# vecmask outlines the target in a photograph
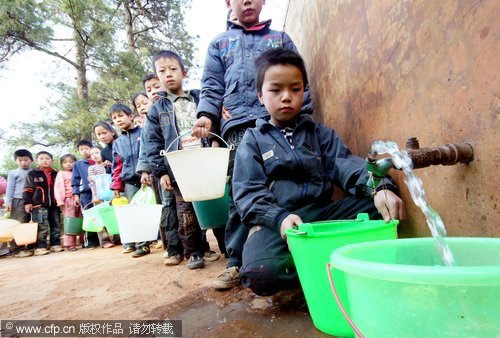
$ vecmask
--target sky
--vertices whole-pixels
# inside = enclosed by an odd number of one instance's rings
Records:
[[[47,83],[61,81],[75,83],[76,74],[73,69],[57,59],[36,51],[27,51],[12,58],[0,72],[0,128],[7,131],[7,136],[15,133],[9,126],[22,122],[32,122],[42,120],[46,114],[42,107],[51,111],[50,102],[57,102],[59,95],[58,91],[47,88]],[[185,20],[187,29],[190,34],[199,37],[196,44],[198,50],[195,55],[195,64],[199,65],[199,69],[190,69],[188,80],[185,85],[188,89],[200,87],[199,79],[201,74],[206,51],[211,40],[226,29],[226,23],[227,9],[224,0],[192,0],[192,8],[185,11]],[[261,13],[260,20],[273,19],[271,27],[278,30],[282,30],[288,4],[288,0],[267,0]],[[0,146],[0,161],[3,161],[5,154],[5,147]],[[70,56],[72,51],[68,51]]]

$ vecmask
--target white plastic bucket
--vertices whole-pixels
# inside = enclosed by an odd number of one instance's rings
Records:
[[[210,200],[220,198],[224,196],[228,166],[229,162],[230,148],[200,148],[181,150],[170,152],[166,151],[161,153],[166,156],[184,200],[188,202]]]
[[[26,245],[36,243],[37,237],[38,223],[35,222],[23,223],[10,227],[15,241],[18,246],[22,245]]]
[[[121,242],[126,243],[149,241],[156,240],[158,233],[161,217],[161,213],[163,206],[158,204],[152,205],[132,205],[122,205],[114,206],[115,212],[120,234]]]
[[[20,223],[19,221],[12,219],[0,219],[0,242],[8,242],[13,240],[13,237],[11,229],[12,226],[19,225]]]

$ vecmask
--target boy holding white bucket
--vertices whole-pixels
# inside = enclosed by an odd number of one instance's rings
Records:
[[[174,191],[176,200],[177,213],[179,224],[178,232],[184,248],[184,257],[188,259],[187,268],[192,269],[204,267],[204,253],[208,245],[202,236],[201,230],[193,208],[192,203],[184,201],[165,157],[160,155],[161,150],[167,149],[170,144],[183,132],[190,130],[196,119],[196,107],[199,100],[199,90],[184,91],[182,87],[182,80],[188,76],[180,56],[171,51],[160,51],[153,57],[153,66],[156,74],[162,85],[168,92],[158,92],[159,97],[148,112],[145,130],[146,142],[146,155],[153,174],[160,179],[160,183],[163,189]],[[171,151],[198,143],[197,139],[191,137],[189,133],[172,147]],[[180,262],[183,257],[179,253],[171,258]],[[216,254],[206,260],[211,260],[218,258]]]
[[[259,99],[271,116],[258,119],[255,127],[247,130],[236,154],[233,182],[234,200],[244,225],[249,229],[249,236],[243,247],[243,264],[241,270],[242,284],[257,294],[267,296],[282,290],[299,286],[297,274],[286,241],[285,230],[305,222],[335,219],[355,219],[358,213],[368,213],[372,219],[379,218],[377,208],[386,221],[405,218],[403,201],[394,193],[396,186],[387,178],[374,191],[366,186],[369,176],[363,159],[352,154],[332,129],[314,122],[309,114],[305,113],[302,108],[304,88],[307,84],[307,75],[302,58],[294,51],[282,48],[265,51],[256,61],[256,85]],[[342,188],[349,196],[335,202],[331,201],[334,184]]]

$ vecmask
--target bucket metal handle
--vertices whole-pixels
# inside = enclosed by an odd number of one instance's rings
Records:
[[[173,144],[180,138],[190,133],[191,131],[189,130],[183,133],[182,133],[175,138],[169,145],[166,150],[161,150],[160,152],[160,156],[165,156],[166,154],[170,149]],[[213,135],[220,139],[230,150],[234,149],[234,147],[233,145],[229,145],[225,140],[215,133],[209,132],[209,134]]]
[[[331,268],[332,264],[330,262],[326,264],[327,273],[331,288],[333,294],[337,304],[341,311],[344,317],[347,321],[353,330],[360,338],[364,338],[364,336],[351,319],[344,307],[337,292],[331,273]]]

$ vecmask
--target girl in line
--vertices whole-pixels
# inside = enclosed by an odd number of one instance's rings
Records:
[[[106,169],[106,173],[111,173],[111,167],[113,159],[112,152],[112,146],[114,141],[117,137],[116,133],[111,124],[105,121],[100,121],[94,125],[93,130],[98,140],[101,144],[105,145],[101,151],[101,155],[103,162]]]
[[[64,218],[72,217],[75,218],[83,218],[79,207],[74,207],[74,197],[72,193],[72,188],[71,183],[73,167],[76,161],[76,157],[71,154],[65,154],[60,159],[62,169],[58,173],[54,185],[54,192],[57,204],[62,210]],[[83,238],[82,234],[78,235],[74,234],[66,234],[65,232],[63,239],[63,246],[69,251],[73,251],[77,250],[77,237],[80,237],[80,243],[83,243]]]

